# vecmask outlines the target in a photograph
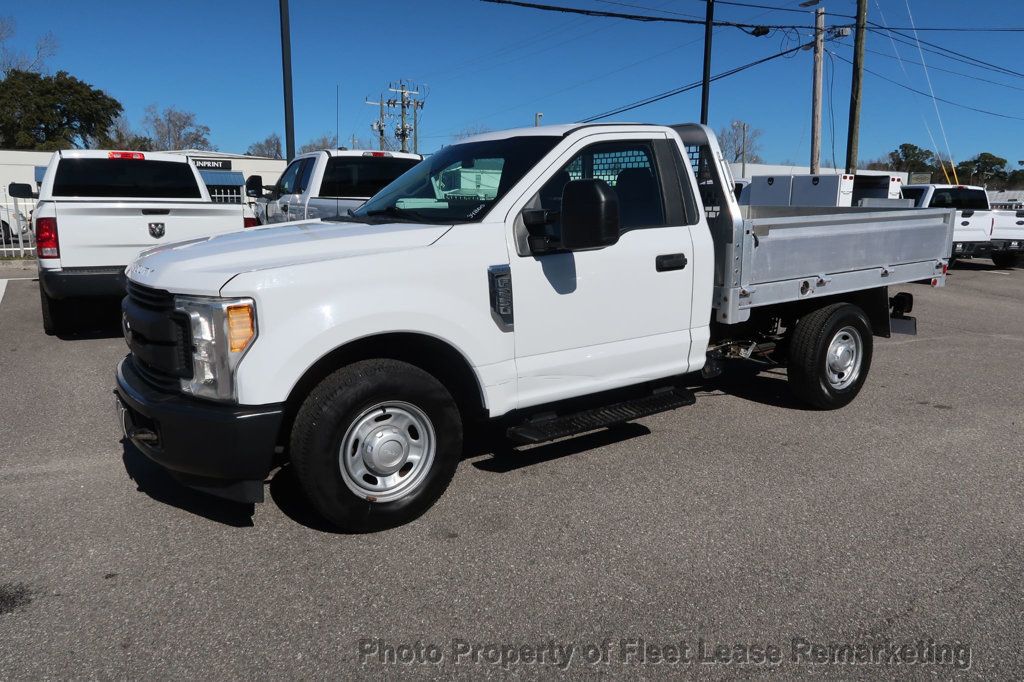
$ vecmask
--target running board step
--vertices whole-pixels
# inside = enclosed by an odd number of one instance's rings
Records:
[[[534,420],[507,429],[507,436],[520,444],[532,444],[550,441],[630,421],[654,414],[694,404],[697,400],[691,391],[681,388],[675,388],[639,398],[562,416],[552,417]]]

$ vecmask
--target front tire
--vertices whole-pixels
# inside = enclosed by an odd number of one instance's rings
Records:
[[[1004,252],[992,253],[991,258],[996,267],[1007,269],[1019,266],[1021,261],[1021,255],[1017,253]]]
[[[870,369],[873,347],[873,339],[870,324],[864,312],[857,306],[846,303],[836,303],[816,310],[800,318],[795,325],[789,347],[788,380],[795,394],[803,401],[816,408],[825,410],[843,407],[853,400],[860,391]]]
[[[444,492],[453,476],[462,453],[462,421],[457,407],[448,390],[434,377],[415,366],[395,360],[377,359],[356,362],[329,375],[310,394],[299,409],[291,433],[290,452],[297,479],[310,502],[324,517],[343,530],[351,532],[373,531],[407,523],[424,513]]]

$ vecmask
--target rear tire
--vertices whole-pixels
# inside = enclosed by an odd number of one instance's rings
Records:
[[[72,312],[67,301],[54,299],[47,295],[40,284],[40,295],[43,326],[44,332],[48,335],[62,334],[70,329],[70,319]]]
[[[374,531],[406,523],[423,514],[440,496],[450,483],[462,454],[463,430],[459,410],[447,389],[434,376],[408,363],[386,359],[359,361],[336,371],[316,386],[300,407],[291,432],[290,455],[300,485],[312,505],[331,523],[348,532]]]
[[[1016,253],[999,252],[1001,253],[993,253],[991,256],[992,261],[997,267],[1007,269],[1019,266],[1021,261],[1021,255]]]
[[[870,324],[864,312],[857,306],[846,303],[836,303],[816,310],[800,318],[795,325],[789,345],[788,380],[795,394],[803,401],[816,408],[825,410],[843,407],[853,400],[861,389],[869,371],[872,357],[873,341]]]

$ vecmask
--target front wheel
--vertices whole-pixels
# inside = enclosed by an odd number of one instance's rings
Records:
[[[813,311],[798,320],[792,334],[789,350],[788,380],[794,392],[801,400],[819,409],[836,409],[844,406],[853,400],[862,388],[871,364],[873,339],[870,325],[863,311],[853,304],[837,303]]]
[[[323,516],[342,529],[353,532],[373,531],[402,524],[419,517],[437,500],[450,483],[462,452],[462,424],[458,408],[446,388],[434,377],[415,366],[395,360],[377,359],[357,362],[330,374],[309,394],[297,414],[291,434],[291,458],[299,482],[308,499]]]
[[[1006,269],[1015,267],[1019,265],[1021,260],[1021,256],[1019,253],[1007,252],[999,252],[991,254],[991,258],[995,266],[997,267]]]

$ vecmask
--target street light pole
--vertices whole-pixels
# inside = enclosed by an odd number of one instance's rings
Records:
[[[704,37],[704,50],[703,67],[702,90],[700,123],[707,126],[709,117],[709,101],[712,46],[714,11],[714,0],[706,0],[706,17]]]
[[[283,80],[283,90],[285,113],[286,158],[289,162],[295,157],[295,151],[293,108],[292,79],[290,37],[289,12],[288,0],[279,0]]]

